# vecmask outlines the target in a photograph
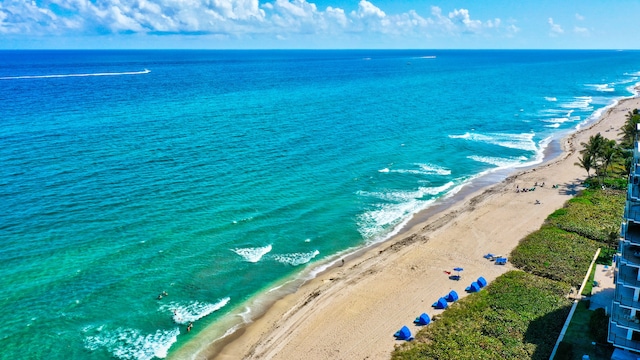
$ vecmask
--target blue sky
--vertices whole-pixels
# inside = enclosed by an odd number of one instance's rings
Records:
[[[455,49],[640,49],[639,23],[640,0],[539,0],[535,1],[479,0],[442,1],[432,0],[207,0],[0,0],[0,48],[9,49],[45,48],[52,49],[75,48],[86,49],[123,48],[255,49],[316,49],[371,48],[394,49],[398,48]]]

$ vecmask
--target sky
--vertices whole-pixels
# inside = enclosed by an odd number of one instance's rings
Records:
[[[535,0],[466,0],[448,1],[426,0],[138,0],[0,0],[0,49],[640,49],[640,0]]]

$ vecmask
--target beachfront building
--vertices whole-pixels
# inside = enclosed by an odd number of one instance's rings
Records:
[[[617,257],[615,279],[615,289],[609,326],[608,341],[613,344],[616,348],[631,351],[635,353],[640,353],[640,143],[636,140],[634,151],[634,157],[629,179],[627,198],[624,214],[624,219],[621,229],[621,238],[619,244],[619,253]]]

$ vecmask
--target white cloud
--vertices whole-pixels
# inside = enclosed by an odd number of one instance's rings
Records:
[[[582,21],[586,18],[584,16],[578,13],[576,13],[575,16],[576,19],[580,21]]]
[[[579,27],[577,26],[575,27],[574,28],[574,33],[585,36],[588,36],[590,33],[588,29],[583,27]]]
[[[355,16],[362,18],[375,17],[379,18],[383,18],[386,16],[385,12],[380,9],[374,5],[370,2],[365,0],[360,0],[357,12],[354,12]]]
[[[454,11],[448,14],[449,18],[456,22],[460,23],[466,31],[471,32],[475,32],[482,28],[482,22],[478,20],[471,20],[468,9],[455,9]],[[493,21],[491,21],[489,27],[493,27]]]
[[[331,6],[320,10],[315,3],[305,0],[270,0],[261,4],[258,0],[48,0],[38,3],[22,0],[0,0],[0,34],[10,33],[32,35],[62,34],[85,35],[123,33],[156,34],[215,34],[220,37],[237,38],[267,38],[288,41],[299,35],[311,34],[324,36],[331,40],[336,34],[352,38],[359,37],[363,38],[375,33],[387,36],[419,39],[439,37],[464,36],[468,34],[480,34],[484,36],[511,37],[519,31],[512,20],[505,22],[498,18],[484,20],[474,19],[468,9],[454,9],[446,14],[438,7],[432,6],[429,14],[421,15],[415,10],[394,14],[386,12],[374,4],[375,0],[359,0],[356,10],[347,12],[342,8]]]
[[[552,18],[548,18],[548,23],[550,26],[550,36],[554,37],[564,33],[564,31],[562,27],[558,24],[555,24]]]

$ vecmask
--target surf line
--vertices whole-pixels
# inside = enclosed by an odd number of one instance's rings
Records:
[[[99,73],[75,74],[36,75],[30,76],[20,76],[0,77],[0,80],[30,79],[56,78],[77,77],[103,76],[110,76],[133,75],[149,74],[152,71],[145,69],[142,71],[129,72]]]

